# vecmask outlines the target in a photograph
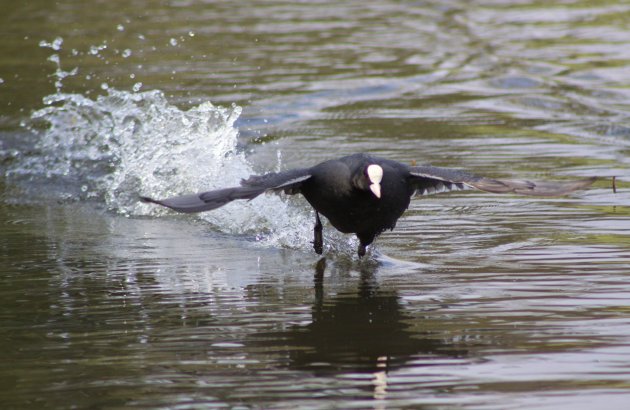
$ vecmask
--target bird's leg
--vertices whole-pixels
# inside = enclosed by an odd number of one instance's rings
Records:
[[[366,253],[366,249],[368,245],[364,243],[361,241],[358,247],[358,255],[359,257],[363,257]]]
[[[357,233],[356,235],[360,242],[358,247],[358,251],[357,252],[359,257],[363,257],[366,253],[366,248],[371,244],[372,244],[377,234],[370,232],[368,233]]]
[[[316,210],[315,212],[316,218],[314,229],[314,238],[313,245],[314,249],[317,254],[323,254],[323,237],[322,233],[323,229],[319,214]]]

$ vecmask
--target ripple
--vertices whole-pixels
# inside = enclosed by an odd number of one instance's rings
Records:
[[[0,17],[7,34],[1,43],[3,76],[0,121],[0,185],[0,284],[4,361],[0,376],[12,382],[2,401],[6,407],[32,407],[475,408],[479,409],[626,407],[629,342],[627,149],[629,60],[627,4],[595,2],[546,3],[434,1],[413,4],[383,1],[262,3],[185,1],[147,7],[143,2],[89,4],[68,1],[19,4]],[[358,261],[350,237],[328,232],[325,264],[310,249],[312,218],[304,201],[264,197],[199,217],[182,217],[136,204],[135,194],[169,195],[232,184],[250,173],[301,166],[355,151],[367,151],[399,160],[462,168],[487,176],[561,180],[584,176],[618,176],[618,193],[612,194],[608,179],[567,198],[539,199],[464,192],[415,200],[395,230],[379,237],[368,258]],[[44,42],[33,33],[51,32]],[[13,130],[23,119],[29,128]]]

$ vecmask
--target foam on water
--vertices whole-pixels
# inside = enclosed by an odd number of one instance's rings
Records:
[[[38,137],[33,151],[9,171],[15,177],[26,178],[30,186],[40,186],[34,195],[70,199],[103,201],[109,210],[130,216],[163,215],[171,211],[138,201],[138,194],[163,197],[238,185],[241,178],[249,176],[253,171],[243,153],[237,150],[238,131],[233,125],[242,109],[234,105],[230,108],[217,107],[208,102],[185,111],[169,104],[161,91],[135,92],[120,91],[109,88],[106,94],[93,99],[77,94],[57,93],[44,98],[45,107],[33,113],[26,127]],[[239,234],[254,234],[261,240],[275,246],[310,248],[312,220],[305,206],[290,204],[276,195],[263,195],[250,202],[237,201],[219,209],[194,216],[211,223],[220,231]]]
[[[241,179],[254,173],[243,152],[237,150],[238,130],[233,126],[242,109],[234,104],[229,108],[219,107],[207,102],[185,111],[169,103],[160,90],[140,92],[143,83],[137,82],[130,92],[117,90],[103,82],[100,89],[107,94],[93,98],[80,94],[63,92],[64,79],[78,74],[78,67],[63,71],[60,56],[64,40],[59,36],[51,41],[41,40],[40,47],[53,50],[48,60],[54,63],[55,71],[51,74],[57,92],[44,98],[44,107],[34,112],[23,125],[37,138],[34,143],[24,142],[15,161],[7,171],[7,176],[23,189],[22,196],[10,200],[17,203],[48,201],[82,201],[103,202],[110,211],[129,216],[166,215],[172,211],[138,201],[139,194],[159,198],[238,185]],[[275,195],[263,195],[250,202],[236,201],[216,210],[191,216],[204,220],[222,232],[255,236],[258,242],[273,247],[311,249],[313,212],[299,200],[287,201]],[[332,229],[325,229],[325,246],[329,249],[354,254],[357,242],[353,236],[343,235]],[[102,58],[100,52],[108,47],[106,41],[99,45],[92,45],[86,53]],[[131,55],[131,50],[124,50],[123,57]]]

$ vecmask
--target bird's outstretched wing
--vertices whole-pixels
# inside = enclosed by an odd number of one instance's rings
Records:
[[[172,197],[160,200],[154,199],[149,197],[141,196],[140,199],[144,202],[154,203],[184,213],[194,213],[212,210],[220,207],[234,200],[243,199],[251,200],[266,191],[283,191],[290,194],[298,193],[301,183],[312,177],[309,169],[295,169],[277,173],[271,173],[259,176],[251,176],[246,180],[241,180],[241,187],[233,187],[193,194]]]
[[[259,188],[266,190],[281,191],[290,194],[294,194],[298,192],[302,183],[311,177],[311,169],[307,168],[302,169],[294,169],[276,173],[270,173],[258,176],[257,175],[251,176],[247,179],[241,180],[242,187]]]
[[[565,182],[534,182],[526,180],[498,179],[492,179],[475,175],[459,170],[429,166],[414,166],[408,168],[412,178],[412,183],[417,193],[422,195],[440,192],[447,190],[473,188],[492,193],[511,193],[534,196],[561,196],[589,186],[598,178],[594,177]]]

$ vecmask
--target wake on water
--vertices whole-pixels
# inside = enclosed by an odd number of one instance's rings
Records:
[[[23,125],[35,138],[7,171],[7,176],[26,190],[29,197],[39,200],[73,200],[101,202],[111,211],[127,216],[165,215],[171,211],[138,201],[139,195],[165,197],[238,185],[241,179],[254,173],[243,152],[237,149],[238,129],[233,125],[243,110],[234,104],[229,108],[219,107],[207,102],[187,110],[171,105],[160,90],[139,92],[141,83],[134,85],[132,93],[102,86],[108,92],[93,99],[81,94],[62,92],[64,78],[77,75],[77,69],[62,71],[59,54],[64,40],[59,37],[51,42],[42,41],[39,46],[53,50],[49,60],[57,66],[54,73],[56,93],[44,98],[44,107],[34,112]],[[275,247],[310,249],[314,218],[306,206],[296,206],[275,195],[263,195],[249,202],[236,201],[216,210],[192,216],[204,220],[221,232],[252,235],[261,243]],[[340,234],[333,229],[327,229],[325,242],[328,247],[354,254],[355,238]]]
[[[230,108],[217,107],[207,102],[185,111],[169,104],[161,91],[129,92],[109,89],[106,94],[93,99],[77,94],[57,93],[44,98],[45,107],[34,112],[25,126],[35,135],[37,140],[31,153],[23,157],[9,172],[14,178],[26,181],[26,185],[46,187],[37,194],[62,199],[102,201],[110,211],[129,216],[164,215],[171,211],[138,201],[138,194],[163,197],[238,185],[241,179],[254,173],[244,154],[237,149],[238,130],[233,126],[242,109],[234,105]],[[251,201],[237,201],[216,210],[192,216],[210,223],[219,231],[237,234],[255,235],[258,240],[271,246],[308,249],[311,245],[313,220],[306,207],[292,205],[276,195],[263,195]]]

